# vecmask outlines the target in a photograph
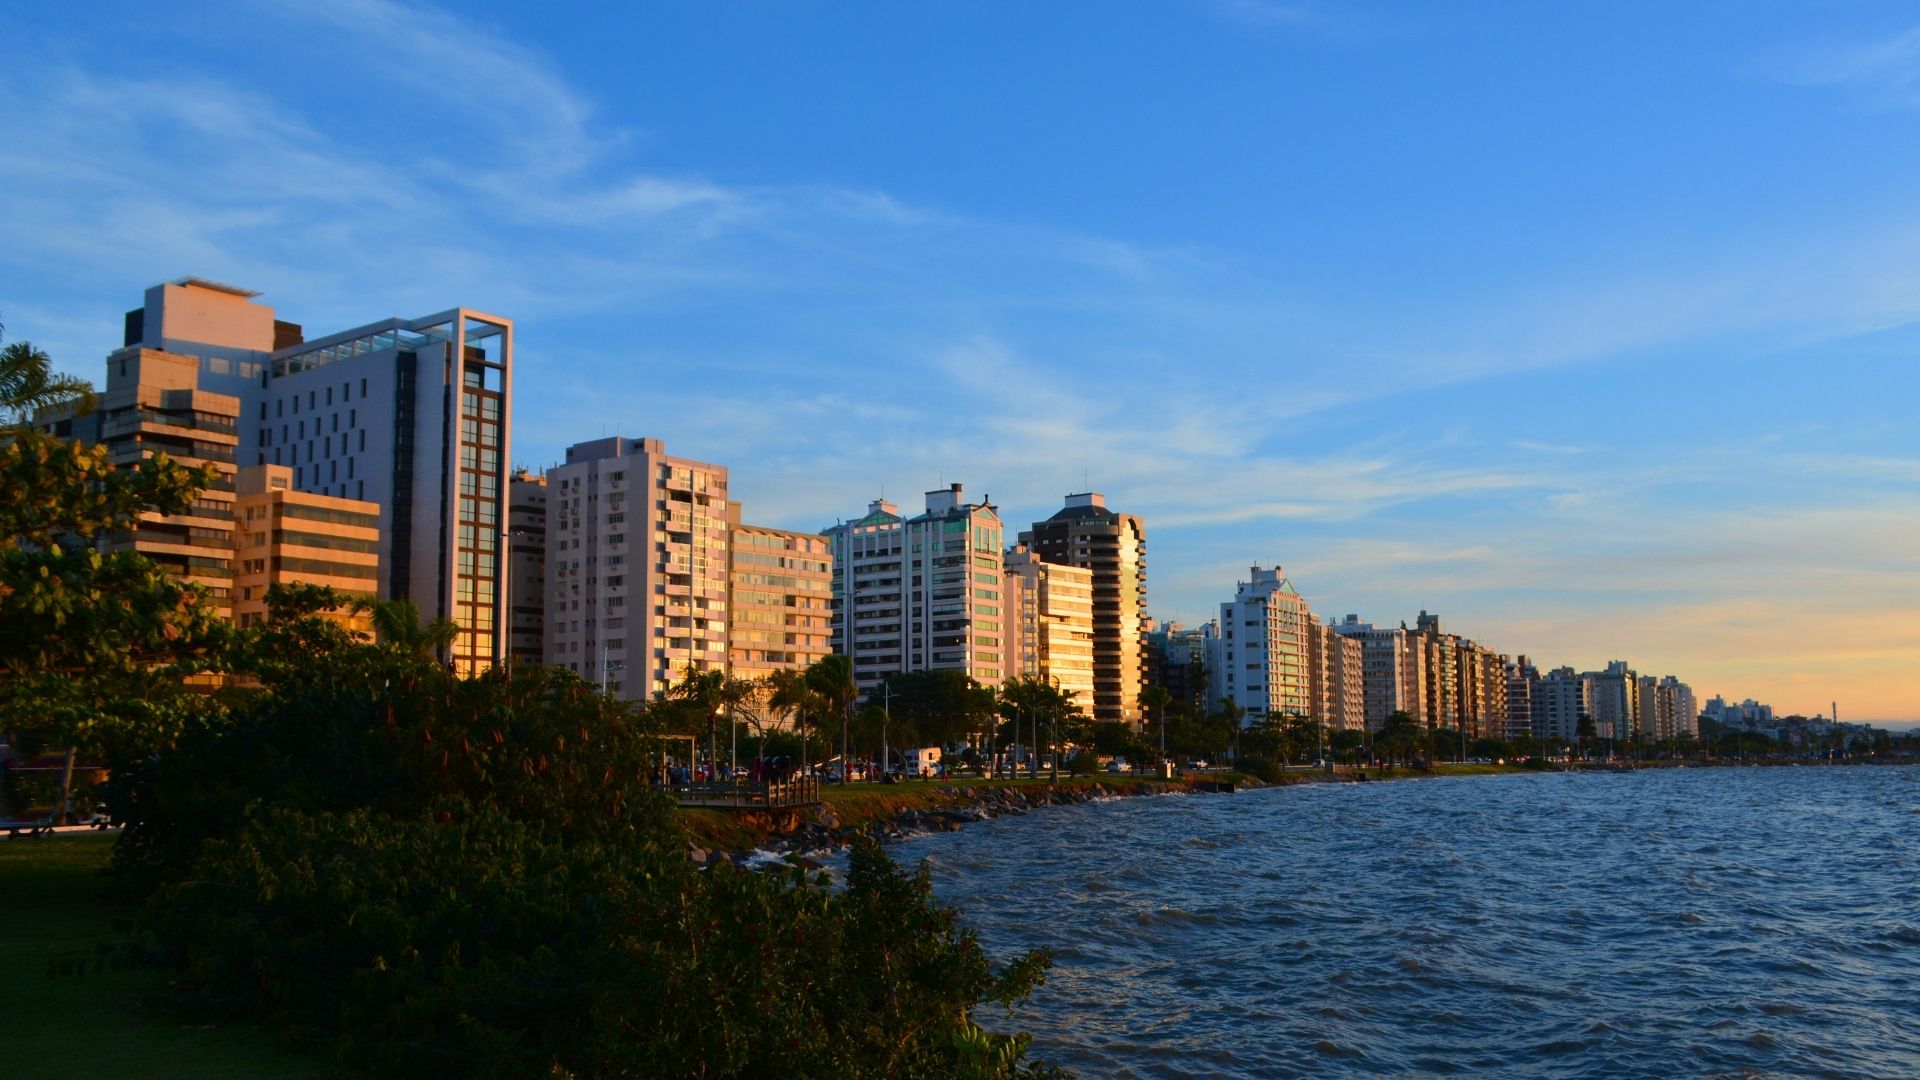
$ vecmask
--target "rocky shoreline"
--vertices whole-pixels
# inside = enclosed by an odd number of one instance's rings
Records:
[[[956,831],[968,823],[1024,813],[1051,806],[1071,805],[1113,798],[1192,795],[1205,793],[1205,789],[1191,784],[1117,783],[1096,781],[1090,784],[1053,784],[1023,787],[996,787],[946,784],[922,792],[952,802],[942,806],[906,808],[886,817],[860,824],[846,824],[831,805],[823,805],[813,811],[750,812],[739,815],[739,822],[761,834],[765,840],[751,850],[724,851],[693,845],[688,853],[695,863],[708,866],[724,860],[743,865],[766,862],[769,856],[797,856],[806,861],[809,854],[838,849],[865,835],[885,844],[928,833]],[[1262,787],[1260,781],[1242,780],[1241,787]]]

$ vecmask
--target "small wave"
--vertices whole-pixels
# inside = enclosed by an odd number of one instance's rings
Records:
[[[1881,936],[1881,940],[1893,944],[1920,945],[1920,927],[1904,924]]]
[[[1362,1058],[1366,1057],[1365,1052],[1357,1048],[1345,1047],[1327,1040],[1318,1040],[1313,1045],[1313,1049],[1318,1053],[1324,1056],[1347,1058]]]
[[[1763,1003],[1758,1006],[1761,1012],[1775,1016],[1786,1016],[1803,1014],[1806,1010],[1801,1006],[1784,1002],[1774,1002],[1770,1003]]]

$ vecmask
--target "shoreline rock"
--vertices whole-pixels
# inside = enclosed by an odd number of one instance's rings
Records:
[[[835,850],[850,845],[857,836],[867,835],[886,845],[923,834],[957,831],[969,823],[1028,813],[1046,807],[1078,804],[1116,798],[1199,795],[1208,793],[1192,784],[1116,783],[1097,781],[1091,784],[1050,783],[1042,786],[990,787],[951,783],[928,787],[929,793],[962,799],[955,805],[907,808],[885,818],[858,825],[844,825],[834,807],[824,804],[812,814],[795,812],[773,815],[758,812],[742,815],[743,822],[766,834],[762,843],[751,850],[719,853],[696,847],[692,850],[709,859],[726,858],[741,866],[751,861],[765,862],[766,855],[799,856],[804,863],[810,853]],[[1239,786],[1250,788],[1267,786],[1248,777]]]

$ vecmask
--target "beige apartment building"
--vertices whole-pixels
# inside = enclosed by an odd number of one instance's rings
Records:
[[[1363,730],[1366,725],[1366,690],[1364,676],[1365,650],[1361,640],[1341,634],[1331,625],[1310,623],[1308,667],[1310,679],[1311,716],[1330,730]]]
[[[182,579],[203,587],[221,615],[231,616],[234,580],[234,481],[241,399],[201,388],[199,358],[146,347],[128,347],[110,354],[105,390],[98,395],[96,409],[83,417],[49,410],[36,417],[36,425],[55,435],[89,444],[104,444],[115,467],[131,470],[143,460],[162,453],[184,466],[212,465],[219,476],[186,511],[176,515],[144,514],[133,530],[109,535],[103,543],[108,550],[135,550]]]
[[[724,670],[727,660],[729,533],[727,468],[667,454],[659,439],[612,437],[569,446],[565,463],[548,469],[547,570],[543,652],[547,663],[565,667],[623,699],[644,700],[680,681],[688,671]]]
[[[735,678],[761,679],[779,670],[804,669],[832,651],[832,555],[828,539],[818,534],[738,523],[738,503],[730,507],[731,524],[726,664]]]
[[[1064,508],[1020,535],[1020,542],[1046,562],[1087,568],[1093,573],[1094,685],[1091,714],[1096,720],[1125,722],[1138,728],[1143,720],[1139,699],[1147,680],[1146,634],[1153,628],[1147,610],[1146,532],[1141,518],[1109,509],[1102,493],[1090,492],[1067,495]]]
[[[274,585],[308,585],[329,587],[349,596],[372,599],[377,595],[380,573],[379,506],[370,502],[294,490],[291,468],[286,466],[266,465],[241,468],[236,475],[232,539],[234,554],[233,619],[242,628],[266,620],[266,593]],[[371,633],[371,616],[342,608],[329,614],[352,631]]]
[[[1017,545],[1005,552],[1006,608],[1012,614],[1008,622],[1012,627],[1010,665],[1014,674],[1043,678],[1071,695],[1071,701],[1090,713],[1095,693],[1095,633],[1093,613],[1093,571],[1089,568],[1044,561],[1025,545]]]

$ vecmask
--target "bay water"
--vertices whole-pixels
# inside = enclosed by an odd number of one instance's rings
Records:
[[[987,1006],[978,1017],[988,1027],[1033,1031],[1036,1053],[1087,1077],[1247,1077],[1404,1075],[1920,1077],[1920,767],[1669,768],[1628,773],[1549,773],[1280,787],[1214,796],[1131,798],[1041,810],[901,843],[895,857],[930,862],[938,897],[959,907],[996,958],[1044,945],[1056,961],[1045,985],[1012,1019]]]

